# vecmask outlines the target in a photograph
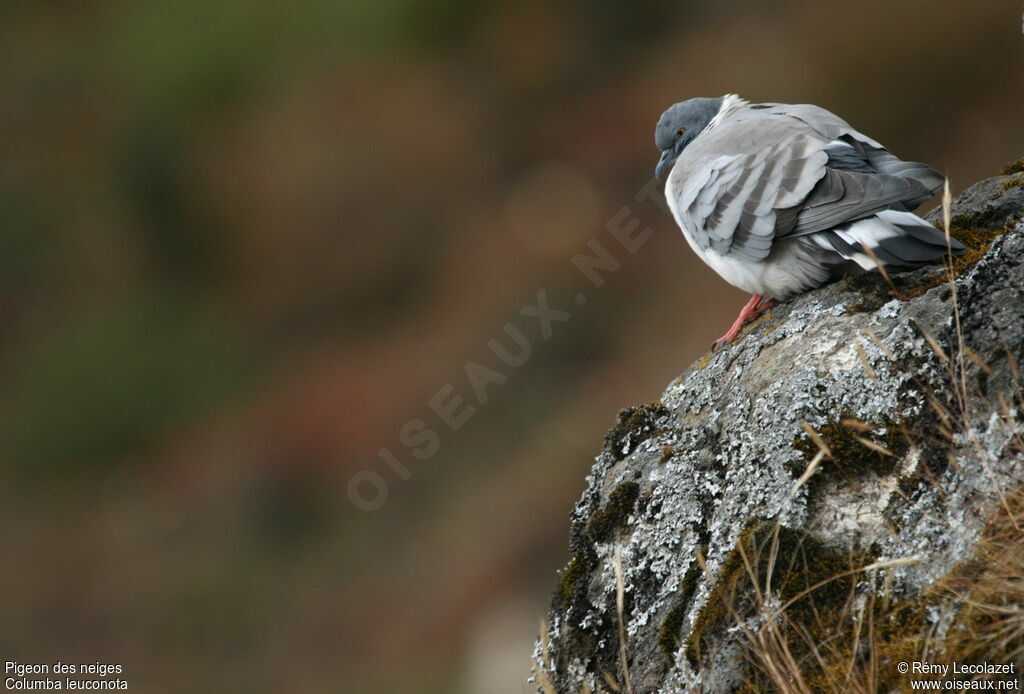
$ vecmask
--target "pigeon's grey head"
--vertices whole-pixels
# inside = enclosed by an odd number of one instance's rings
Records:
[[[655,143],[662,154],[655,171],[656,178],[660,178],[664,171],[671,167],[684,149],[710,122],[718,113],[723,102],[723,98],[694,98],[673,105],[662,114],[655,131]]]

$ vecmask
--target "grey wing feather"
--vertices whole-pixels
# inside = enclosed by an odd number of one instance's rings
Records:
[[[903,202],[907,207],[912,209],[932,196],[942,187],[945,179],[937,170],[923,163],[903,161],[883,148],[874,148],[850,135],[844,135],[839,139],[828,143],[825,148],[829,155],[829,168],[862,173],[890,175],[919,182],[927,192],[920,200],[908,199]]]
[[[882,149],[870,152],[870,161],[873,167],[880,173],[918,181],[929,192],[924,197],[906,202],[907,207],[912,209],[926,201],[941,189],[945,181],[945,177],[931,166],[918,162],[909,162],[900,159],[886,150]]]
[[[776,115],[784,115],[799,120],[812,129],[827,141],[833,141],[848,136],[875,149],[884,151],[885,149],[882,145],[873,139],[857,131],[844,120],[832,113],[818,106],[807,104],[800,104],[796,105],[782,105],[769,111]]]
[[[826,174],[817,184],[809,196],[803,201],[793,229],[782,235],[798,235],[820,231],[888,209],[894,205],[918,199],[927,200],[932,194],[919,180],[889,175],[854,172],[828,168]]]
[[[731,148],[745,153],[702,156],[702,149],[681,158],[671,177],[682,182],[675,194],[676,211],[680,221],[700,247],[751,261],[763,259],[770,252],[772,241],[782,231],[789,231],[797,221],[795,215],[780,212],[797,205],[808,196],[825,173],[828,157],[819,143],[799,132],[787,134],[777,123],[771,123],[762,131],[748,126],[745,138],[753,138],[760,143],[733,142]],[[703,150],[710,150],[706,140]]]
[[[858,150],[873,172],[917,180],[932,192],[918,203],[907,202],[907,207],[915,207],[925,201],[941,188],[946,179],[937,170],[923,163],[904,161],[894,155],[878,142],[853,128],[845,121],[834,114],[820,107],[806,104],[798,105],[781,105],[771,111],[780,115],[784,114],[800,120],[831,142],[838,141],[845,141]]]

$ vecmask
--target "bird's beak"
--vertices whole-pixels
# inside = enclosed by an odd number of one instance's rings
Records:
[[[669,149],[663,151],[655,170],[655,178],[660,179],[667,168],[673,163],[675,159],[673,150]]]

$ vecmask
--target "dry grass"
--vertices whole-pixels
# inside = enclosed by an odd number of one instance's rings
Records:
[[[773,592],[770,579],[753,585],[758,609],[756,628],[751,626],[750,615],[743,616],[729,608],[744,639],[753,676],[744,691],[789,694],[875,694],[892,691],[909,691],[911,677],[893,669],[899,661],[926,661],[934,663],[1014,663],[1018,672],[1024,664],[1024,486],[1007,498],[1009,510],[1001,504],[988,523],[988,531],[976,549],[973,560],[958,567],[920,598],[920,604],[908,605],[890,598],[888,569],[913,562],[915,558],[873,563],[834,575],[781,604]],[[883,571],[881,597],[869,594],[859,600],[853,590],[839,613],[823,612],[828,621],[810,625],[791,618],[788,610],[802,598],[847,575],[865,575]],[[928,608],[959,603],[953,626],[945,637],[939,638],[926,615]],[[775,562],[777,545],[773,542],[767,553],[759,556],[743,551],[745,571],[751,579],[773,573],[759,568],[759,562]]]
[[[756,626],[730,606],[730,610],[744,638],[753,675],[745,691],[773,691],[782,694],[874,694],[891,691],[909,691],[911,676],[899,673],[894,666],[901,661],[1014,663],[1019,673],[1024,664],[1024,484],[1007,494],[998,484],[1000,502],[989,519],[984,537],[977,545],[972,560],[961,565],[910,604],[891,595],[892,574],[885,570],[916,559],[880,562],[840,572],[781,604],[771,585],[778,548],[778,523],[769,550],[761,555],[748,553],[741,544],[744,568],[755,590]],[[988,475],[994,476],[989,456],[973,432],[973,394],[968,388],[968,368],[971,364],[990,375],[989,366],[964,344],[950,238],[950,194],[947,182],[943,197],[943,218],[948,246],[949,285],[953,310],[954,342],[948,353],[929,334],[924,337],[945,368],[951,388],[950,408],[932,393],[929,398],[941,430],[951,457],[956,436],[967,441],[966,451],[975,450]],[[862,575],[884,571],[874,582],[881,590],[858,597],[855,584],[840,611],[821,611],[822,622],[810,624],[792,618],[789,611],[795,602],[832,582],[853,574]],[[805,431],[819,449],[791,490],[794,495],[832,453],[822,437],[805,424]],[[929,608],[958,606],[952,628],[940,639],[926,615]],[[1017,402],[1023,402],[1018,367],[1010,349],[1004,349],[1011,365]],[[1003,398],[1000,415],[1010,424],[1019,420],[1015,408]],[[893,455],[878,443],[856,436],[863,445],[883,455]],[[866,335],[891,359],[891,351],[869,330]],[[1018,437],[1013,444],[1015,454],[1024,454],[1024,445]],[[855,429],[857,422],[845,423]]]
[[[813,600],[817,592],[840,580],[885,570],[919,561],[916,557],[869,563],[830,575],[781,602],[771,584],[779,554],[779,532],[782,526],[776,522],[766,553],[750,552],[743,545],[739,546],[745,572],[753,587],[757,614],[757,627],[752,627],[733,607],[729,608],[745,642],[748,660],[756,675],[748,684],[745,691],[762,692],[767,687],[780,694],[817,694],[823,692],[875,694],[880,691],[877,663],[869,647],[866,660],[850,644],[871,643],[874,630],[872,622],[878,610],[872,602],[858,602],[853,581],[844,604],[837,611],[824,606],[814,623],[792,618],[788,610],[807,597]]]
[[[943,588],[964,601],[959,627],[949,634],[948,648],[954,652],[964,654],[976,662],[989,661],[1022,663],[1024,659],[1024,529],[1024,493],[1019,492],[1008,497],[1005,504],[989,527],[989,533],[976,550],[975,559],[943,582]]]
[[[625,684],[625,690],[627,694],[633,694],[631,679],[628,666],[624,613],[624,582],[621,553],[621,548],[616,547],[613,565],[614,565],[616,584],[616,606],[618,622],[620,661]]]

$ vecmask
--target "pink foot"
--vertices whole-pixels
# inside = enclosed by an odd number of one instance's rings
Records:
[[[758,317],[765,311],[775,305],[774,300],[755,293],[741,310],[739,315],[727,333],[714,342],[713,349],[731,342],[737,338],[745,325]]]

